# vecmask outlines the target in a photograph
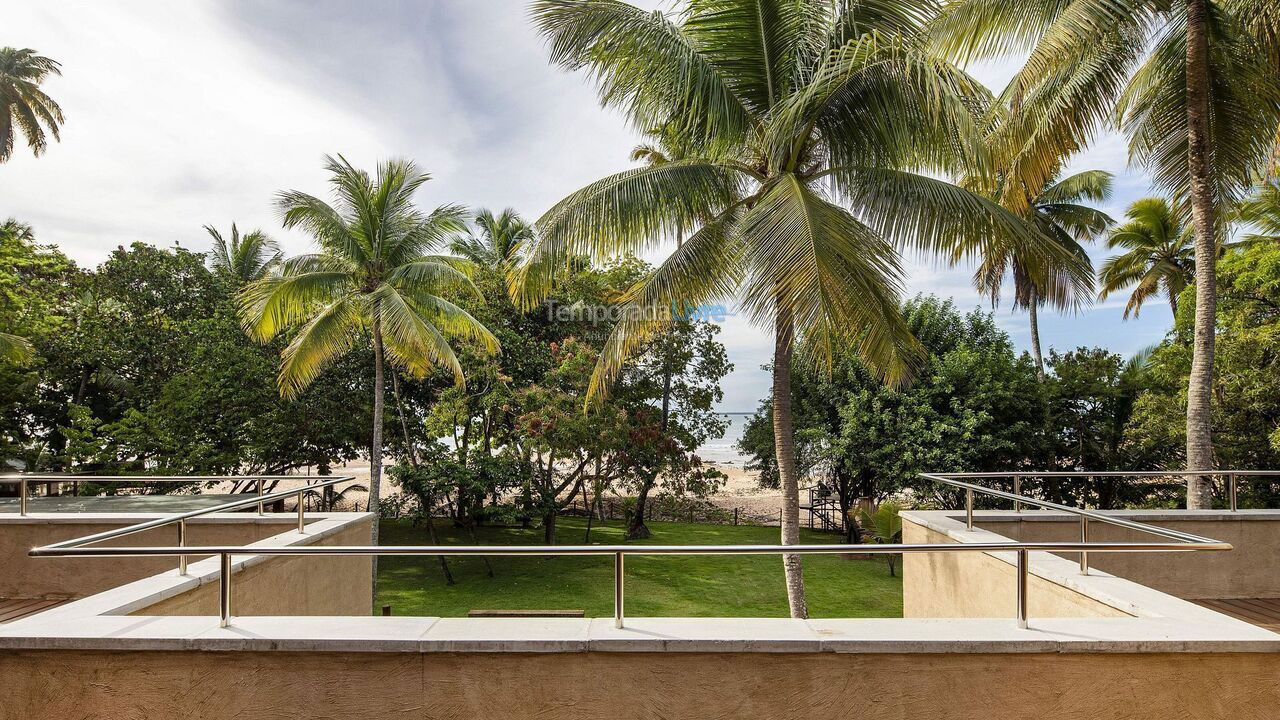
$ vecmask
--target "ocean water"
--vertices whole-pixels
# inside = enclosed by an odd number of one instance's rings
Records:
[[[720,463],[731,463],[740,467],[746,462],[747,458],[736,448],[736,444],[742,436],[747,421],[751,413],[723,413],[722,416],[730,422],[722,438],[711,438],[696,450],[697,454],[704,460]]]

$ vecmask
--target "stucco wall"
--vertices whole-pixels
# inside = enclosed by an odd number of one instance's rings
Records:
[[[0,517],[0,593],[1,598],[79,598],[175,568],[178,560],[172,557],[82,558],[31,558],[26,553],[34,547],[115,529],[158,517],[154,515],[121,514],[117,516],[95,516],[92,520],[74,521],[65,515],[50,517]],[[239,513],[232,517],[213,515],[188,521],[188,545],[226,544],[241,545],[256,542],[296,527],[296,516],[260,517]],[[104,543],[103,547],[120,546],[176,545],[176,526],[152,529]]]
[[[233,574],[232,597],[232,613],[239,616],[268,615],[368,615],[372,608],[372,556],[280,556],[268,557]],[[202,584],[197,588],[135,611],[133,615],[217,615],[219,611],[218,582]],[[350,526],[318,541],[325,545],[367,545],[371,543],[372,521],[370,517],[351,522]]]
[[[1095,553],[1090,556],[1090,566],[1182,598],[1280,598],[1280,512],[1211,513],[1211,519],[1180,517],[1164,512],[1154,514],[1133,513],[1119,516],[1231,543],[1235,548],[1229,552],[1162,554],[1113,554]],[[1028,542],[1078,540],[1079,519],[1031,511],[1022,520],[1010,513],[993,518],[981,513],[974,523],[979,527],[1010,538]],[[1154,536],[1094,521],[1089,526],[1089,540],[1125,542],[1151,541]],[[1074,561],[1079,556],[1063,554]]]
[[[960,553],[905,553],[903,564],[903,616],[908,618],[987,617],[1014,617],[1016,613],[1016,569],[1014,565],[988,553],[975,551]],[[1028,580],[1028,614],[1033,617],[1129,617],[1126,613],[1059,584],[1039,577],[1032,573]],[[903,542],[910,544],[938,544],[955,542],[949,537],[903,517]]]
[[[630,718],[900,720],[904,718],[1105,720],[1111,718],[1271,718],[1280,713],[1280,655],[1257,653],[1187,654],[977,654],[569,653],[547,654],[20,651],[0,654],[0,719],[159,718],[240,719],[321,718],[551,718],[564,719]]]

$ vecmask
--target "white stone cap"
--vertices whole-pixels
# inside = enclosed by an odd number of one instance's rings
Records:
[[[545,618],[309,617],[235,617],[231,627],[219,629],[217,618],[200,616],[105,616],[72,621],[33,617],[0,627],[0,650],[110,650],[394,652],[502,653],[627,652],[944,654],[949,653],[1133,653],[1280,652],[1280,635],[1245,624],[1194,622],[1164,618],[1031,619],[1028,629],[1018,629],[1012,619],[851,619],[797,620],[777,618],[634,618],[615,629],[612,619]]]

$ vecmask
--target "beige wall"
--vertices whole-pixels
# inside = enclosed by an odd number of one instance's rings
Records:
[[[959,553],[905,553],[903,564],[903,616],[907,618],[979,617],[1014,617],[1016,613],[1016,566],[981,551]],[[1028,614],[1033,617],[1129,617],[1125,613],[1073,590],[1032,574],[1028,580]],[[955,542],[950,537],[903,518],[903,542],[909,544],[943,544]]]
[[[79,651],[9,651],[0,656],[0,720],[64,720],[70,718],[180,718],[258,720],[286,718],[449,718],[593,720],[642,718],[888,720],[943,718],[950,720],[1073,720],[1276,717],[1280,702],[1280,655],[1251,653],[1187,654],[905,654],[637,653],[487,654]]]
[[[1184,599],[1217,598],[1267,598],[1280,596],[1280,513],[1275,519],[1235,518],[1220,513],[1221,520],[1157,520],[1151,524],[1232,543],[1235,549],[1228,552],[1166,553],[1094,553],[1090,555],[1090,566]],[[1052,522],[1046,518],[1022,521],[1010,517],[997,520],[977,520],[975,524],[990,531],[1021,542],[1079,540],[1079,522],[1074,517]],[[1155,536],[1093,521],[1089,526],[1089,539],[1095,541],[1134,542],[1152,541]],[[1079,555],[1063,554],[1067,559],[1076,560]],[[1148,522],[1138,514],[1132,518]]]
[[[369,615],[372,609],[372,556],[282,556],[268,557],[233,574],[232,597],[232,614],[241,616],[262,615]],[[219,614],[218,583],[214,582],[135,611],[133,615],[215,615]],[[340,531],[318,541],[323,545],[371,545],[372,518],[362,518]]]
[[[119,528],[152,518],[132,515],[116,519],[104,519],[81,523],[51,522],[36,518],[2,518],[0,525],[0,598],[82,598],[126,583],[173,569],[177,566],[177,558],[165,557],[32,558],[26,554],[31,548]],[[276,519],[237,518],[234,522],[220,521],[212,517],[192,520],[187,525],[188,544],[197,545],[227,544],[240,545],[256,542],[296,527],[296,517],[287,516]],[[123,546],[172,545],[177,544],[176,525],[145,531],[104,543],[102,547]]]

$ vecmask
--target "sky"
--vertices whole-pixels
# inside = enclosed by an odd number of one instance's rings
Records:
[[[60,141],[37,159],[21,144],[0,171],[0,218],[13,216],[32,225],[41,243],[54,244],[86,267],[98,264],[116,247],[138,242],[203,250],[210,244],[202,225],[265,229],[292,255],[312,249],[307,236],[282,229],[271,203],[281,189],[325,193],[324,154],[341,153],[362,168],[388,157],[410,157],[433,176],[418,196],[424,208],[446,203],[493,208],[513,207],[532,220],[581,185],[631,166],[628,151],[642,139],[618,113],[602,109],[586,77],[553,67],[526,14],[526,0],[239,0],[173,2],[153,0],[46,0],[38,3],[0,0],[0,46],[30,47],[62,63],[63,75],[46,81],[44,90],[61,104],[67,119]],[[1172,320],[1165,303],[1149,303],[1138,320],[1121,321],[1125,295],[1115,295],[1074,316],[1043,309],[1040,315],[1042,344],[1061,351],[1098,345],[1127,356],[1161,340]],[[736,369],[725,379],[722,411],[753,411],[771,386],[763,366],[773,352],[769,333],[732,314],[720,333]],[[1102,208],[1119,220],[1130,203],[1152,191],[1142,174],[1128,169],[1124,138],[1107,134],[1069,164],[1068,172],[1098,168],[1116,173],[1114,196]],[[906,294],[929,293],[952,298],[961,310],[991,307],[970,288],[971,266],[945,267],[925,258],[907,257]],[[1011,312],[1006,298],[994,315],[1020,350],[1030,347],[1025,313]],[[968,68],[997,91],[1017,68],[1013,61]],[[671,9],[671,0],[641,0],[641,7]],[[1090,252],[1098,265],[1108,253],[1096,245]]]

